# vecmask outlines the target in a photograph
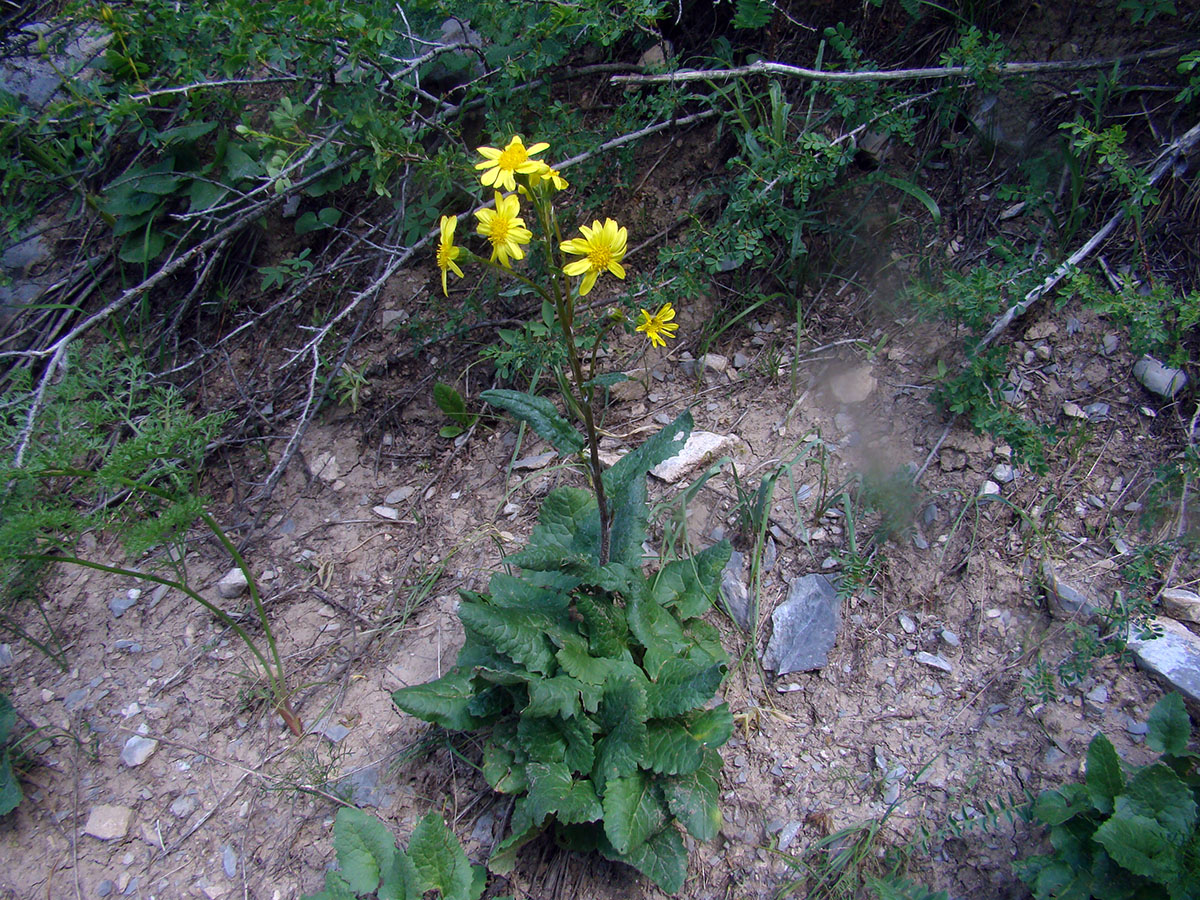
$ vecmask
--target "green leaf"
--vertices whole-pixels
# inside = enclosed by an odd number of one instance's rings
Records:
[[[523,793],[529,787],[524,765],[516,762],[512,749],[499,743],[494,737],[485,743],[482,764],[482,772],[489,785],[498,792],[508,794]]]
[[[1086,791],[1078,785],[1066,785],[1062,788],[1044,791],[1039,795],[1033,806],[1033,814],[1045,824],[1053,827],[1069,820],[1074,816],[1091,808],[1090,799]]]
[[[2,748],[0,752],[0,816],[6,815],[17,807],[23,798],[23,794],[16,774],[11,764],[10,754],[8,748]]]
[[[464,399],[457,389],[447,384],[439,382],[434,384],[433,395],[435,403],[442,412],[461,425],[467,424],[468,417]]]
[[[475,880],[474,872],[458,840],[446,826],[439,814],[429,813],[418,823],[409,841],[407,852],[418,877],[418,898],[428,890],[438,889],[445,900],[467,900],[471,895]]]
[[[664,662],[657,678],[648,691],[648,713],[651,718],[663,718],[677,715],[705,705],[715,694],[724,677],[726,667],[724,663],[713,663],[702,653],[698,660],[692,657],[671,659]]]
[[[0,746],[3,746],[8,740],[17,718],[16,712],[8,696],[4,693],[0,693]]]
[[[576,608],[583,620],[591,652],[595,657],[610,658],[618,658],[628,650],[628,624],[623,611],[613,603],[601,599],[597,600],[581,592],[575,598]]]
[[[1120,759],[1108,738],[1102,734],[1097,734],[1089,745],[1086,764],[1086,784],[1093,804],[1098,811],[1107,814],[1112,812],[1114,799],[1124,789],[1124,779],[1121,769]]]
[[[418,885],[419,878],[409,856],[404,850],[397,848],[391,868],[384,871],[382,881],[376,893],[377,900],[419,900]]]
[[[604,735],[596,744],[596,762],[593,772],[593,779],[602,791],[608,779],[619,777],[633,771],[645,754],[647,697],[645,688],[630,677],[615,677],[608,685],[599,709],[598,722]]]
[[[728,541],[723,541],[689,558],[676,560],[662,567],[654,580],[653,597],[660,605],[674,607],[681,619],[693,618],[704,614],[716,599],[719,589],[722,571],[729,559],[731,547]]]
[[[487,720],[469,714],[468,707],[476,692],[471,685],[472,678],[469,672],[456,667],[441,678],[429,683],[397,689],[392,695],[393,702],[402,710],[425,721],[431,722],[449,730],[460,731],[474,730],[488,724]]]
[[[691,736],[708,748],[713,749],[724,745],[733,733],[733,720],[728,703],[723,702],[713,708],[689,715],[686,720],[686,727]]]
[[[1146,745],[1157,753],[1179,755],[1185,752],[1191,731],[1189,718],[1180,695],[1175,692],[1163,697],[1155,706],[1148,717],[1147,724]]]
[[[662,780],[662,787],[670,811],[696,840],[707,841],[716,837],[723,823],[723,819],[719,804],[719,786],[715,776],[704,767],[690,773]]]
[[[500,875],[507,875],[515,868],[517,855],[522,847],[537,837],[543,830],[542,825],[538,823],[524,827],[521,831],[514,831],[497,845],[488,861],[488,868],[493,872]],[[516,821],[516,810],[514,809],[514,824]],[[517,801],[519,806],[522,802],[522,798]]]
[[[587,490],[563,486],[552,491],[543,503],[539,516],[539,523],[533,530],[526,548],[508,557],[507,562],[520,568],[559,572],[567,565],[597,566],[599,559],[599,517],[594,496]]]
[[[352,890],[358,893],[374,892],[379,885],[384,872],[391,869],[397,849],[392,834],[378,818],[355,808],[345,807],[339,810],[335,819],[333,843],[341,873]]]
[[[218,124],[214,121],[198,122],[176,126],[160,132],[159,137],[165,145],[182,142],[190,142],[211,132]]]
[[[925,190],[913,182],[888,175],[880,171],[876,171],[872,178],[881,181],[905,193],[923,205],[930,214],[932,221],[936,224],[940,223],[942,217],[940,209],[935,199]]]
[[[488,604],[462,602],[457,613],[466,627],[516,662],[532,672],[548,675],[556,668],[555,649],[548,636],[549,631],[557,629],[552,620],[542,613],[522,609],[497,607]]]
[[[123,243],[118,255],[122,261],[133,264],[142,264],[150,262],[160,255],[165,247],[166,239],[163,233],[152,229],[149,223],[144,230],[139,230],[128,235]]]
[[[643,767],[659,774],[676,775],[694,772],[701,766],[704,756],[704,746],[692,737],[678,720],[655,720],[647,724],[646,752],[641,763]]]
[[[590,780],[573,778],[568,766],[562,762],[545,763],[535,762],[526,766],[530,784],[528,796],[529,812],[535,822],[544,821],[547,816],[554,815],[559,822],[569,824],[597,821],[604,813],[600,801]]]
[[[1171,842],[1171,836],[1153,818],[1137,815],[1114,815],[1096,830],[1094,838],[1116,862],[1133,873],[1161,883],[1169,880],[1177,874],[1176,852]]]
[[[612,859],[616,859],[632,866],[649,878],[662,890],[670,894],[678,893],[683,887],[686,878],[687,852],[678,829],[672,825],[668,825],[645,842],[634,846],[625,854],[608,854],[602,846],[601,852]]]
[[[518,419],[526,422],[541,437],[547,441],[561,454],[567,455],[578,452],[585,446],[585,439],[574,427],[561,416],[552,402],[547,399],[512,390],[495,389],[485,391],[480,394],[481,399],[508,412]]]
[[[642,664],[645,671],[652,680],[656,679],[665,662],[682,654],[690,643],[686,637],[681,626],[672,613],[647,595],[641,594],[630,598],[626,610],[626,618],[631,632],[646,651]]]
[[[594,735],[600,728],[590,717],[578,715],[568,720],[556,720],[555,724],[566,741],[566,748],[563,759],[567,766],[573,771],[584,773],[590,772],[593,768],[595,760],[595,752]]]
[[[523,712],[534,716],[559,716],[564,719],[569,719],[581,711],[581,689],[585,688],[584,684],[571,676],[562,674],[549,678],[535,679],[529,683],[529,704]]]
[[[604,830],[606,835],[618,853],[627,854],[633,848],[641,845],[667,823],[667,812],[660,793],[648,773],[636,770],[630,774],[609,780],[606,785],[603,800]]]
[[[581,639],[576,638],[567,642],[556,652],[556,657],[563,670],[573,677],[585,683],[597,686],[603,685],[613,670],[612,663],[609,659],[592,656],[587,646]]]
[[[569,618],[567,614],[571,600],[570,593],[579,583],[579,578],[561,575],[554,579],[556,583],[538,584],[536,579],[552,577],[550,573],[531,571],[524,573],[519,577],[503,572],[495,572],[488,583],[491,605],[535,610],[565,621]]]
[[[518,722],[517,731],[519,748],[526,753],[531,760],[546,762],[562,761],[565,757],[567,749],[566,738],[557,726],[557,722],[551,718],[529,715],[523,715]]]
[[[646,477],[652,468],[680,451],[692,429],[693,423],[690,413],[684,412],[671,424],[616,462],[602,477],[612,517],[610,537],[610,560],[640,569],[642,558],[642,543],[646,540],[647,504]]]
[[[190,200],[189,211],[193,212],[205,210],[217,205],[230,191],[229,187],[219,182],[197,178],[193,180],[190,186],[189,195]]]
[[[1171,768],[1164,764],[1159,763],[1141,768],[1130,779],[1123,794],[1116,799],[1114,816],[1137,815],[1157,820],[1173,842],[1182,843],[1189,837],[1197,818],[1197,808],[1193,793]]]
[[[320,893],[303,897],[302,900],[357,900],[357,893],[353,891],[340,872],[332,870],[325,873],[325,888]]]

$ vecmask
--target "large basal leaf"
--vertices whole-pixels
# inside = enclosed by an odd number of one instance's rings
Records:
[[[550,718],[530,715],[522,715],[517,727],[517,745],[531,760],[543,762],[554,762],[563,760],[566,754],[567,742],[556,721]]]
[[[1089,745],[1086,764],[1086,785],[1093,804],[1098,811],[1105,814],[1112,813],[1114,799],[1124,789],[1124,779],[1118,754],[1108,738],[1098,733]]]
[[[596,719],[605,736],[596,742],[596,762],[592,777],[602,791],[607,780],[634,771],[645,752],[647,695],[645,687],[630,678],[615,678],[607,687]]]
[[[726,667],[724,663],[713,663],[702,653],[698,659],[694,657],[669,659],[663,663],[657,678],[647,691],[649,717],[654,718],[665,718],[681,714],[704,705],[714,696],[724,677]]]
[[[530,784],[527,802],[533,821],[545,821],[546,817],[553,815],[560,823],[573,824],[595,821],[601,818],[604,812],[591,782],[587,779],[575,779],[565,762],[550,763],[530,763],[527,768]]]
[[[1129,814],[1118,814],[1107,820],[1096,830],[1094,838],[1116,862],[1134,874],[1163,883],[1178,875],[1177,852],[1167,831],[1155,820],[1144,816]]]
[[[661,795],[649,774],[638,769],[630,774],[609,780],[605,787],[603,802],[604,827],[606,835],[618,853],[628,854],[632,848],[642,844],[666,824],[668,812]]]
[[[577,577],[568,576],[564,579],[558,579],[558,584],[544,585],[535,584],[533,579],[545,573],[530,572],[519,577],[503,572],[497,572],[492,575],[489,581],[490,602],[495,606],[527,609],[542,612],[556,618],[566,613],[571,600],[570,591],[580,583]]]
[[[1191,729],[1189,718],[1180,695],[1175,692],[1163,697],[1155,706],[1148,717],[1147,724],[1146,744],[1151,749],[1161,754],[1179,755],[1185,752]]]
[[[610,559],[635,569],[641,566],[648,513],[646,503],[646,478],[650,470],[681,450],[694,425],[690,413],[685,412],[671,424],[616,462],[602,477],[611,517],[610,546]]]
[[[586,490],[568,487],[554,489],[548,496],[541,507],[538,525],[534,528],[527,547],[507,558],[508,563],[527,569],[561,572],[565,563],[584,567],[597,565],[599,560],[599,518],[594,496]]]
[[[397,689],[392,695],[393,702],[402,710],[416,717],[450,730],[461,731],[474,730],[489,724],[487,720],[471,715],[468,708],[475,694],[470,673],[456,667],[441,678],[429,683]]]
[[[616,854],[601,846],[601,854],[632,866],[649,878],[663,891],[672,894],[681,891],[686,878],[687,852],[678,829],[670,823],[644,843],[634,846],[627,854]]]
[[[1197,819],[1197,806],[1191,790],[1168,765],[1159,763],[1139,769],[1130,779],[1123,794],[1116,799],[1114,816],[1137,815],[1156,820],[1170,837],[1172,843],[1183,844],[1190,836]]]
[[[595,760],[595,748],[594,735],[600,729],[592,719],[584,715],[578,715],[568,720],[555,720],[554,723],[567,743],[563,759],[568,768],[575,772],[588,773],[592,771]]]
[[[556,657],[562,669],[574,678],[591,685],[600,686],[604,684],[613,671],[613,660],[592,656],[586,643],[580,638],[573,636],[556,652]]]
[[[485,603],[460,603],[458,614],[464,625],[502,653],[532,672],[548,675],[556,668],[555,649],[547,635],[555,627],[553,621],[545,614],[523,609],[496,607]]]
[[[1038,797],[1033,806],[1033,814],[1045,824],[1052,827],[1062,824],[1081,812],[1091,809],[1090,798],[1085,787],[1078,784],[1067,784],[1058,789],[1043,791]]]
[[[418,897],[423,896],[426,891],[438,889],[445,900],[472,900],[472,892],[475,885],[475,874],[458,840],[446,826],[439,814],[429,813],[421,820],[414,830],[408,844],[407,854],[418,877]]]
[[[653,597],[660,605],[673,607],[681,620],[702,616],[715,601],[718,594],[722,571],[727,563],[731,552],[731,547],[727,540],[705,549],[692,557],[673,561],[662,567],[654,580]]]
[[[690,644],[681,626],[671,611],[661,606],[645,593],[630,598],[626,610],[626,617],[631,633],[646,650],[642,664],[648,676],[653,680],[657,678],[664,663],[680,655]]]
[[[333,844],[341,874],[351,889],[358,893],[374,892],[379,885],[384,873],[391,870],[397,849],[392,834],[377,817],[354,808],[346,807],[339,810],[335,819]]]
[[[16,711],[7,695],[0,692],[0,746],[4,746],[8,741],[9,736],[16,722]]]
[[[707,841],[716,837],[723,823],[723,819],[719,804],[719,784],[707,767],[701,767],[695,771],[684,775],[663,779],[661,785],[670,811],[696,840]]]
[[[12,767],[8,748],[0,749],[0,817],[17,808],[23,798],[23,794],[15,772]]]
[[[704,756],[704,746],[692,737],[678,720],[654,720],[647,724],[646,752],[640,765],[656,773],[674,775],[694,772],[702,764]]]
[[[733,719],[728,704],[723,702],[716,706],[698,713],[693,713],[686,717],[686,727],[691,736],[708,748],[716,748],[724,745],[732,735],[733,727]]]
[[[541,824],[525,824],[520,831],[516,830],[518,810],[522,809],[524,798],[520,798],[514,808],[513,821],[514,831],[496,846],[488,861],[488,868],[496,874],[505,875],[511,873],[516,864],[516,858],[521,848],[537,837],[543,830]]]
[[[559,453],[564,455],[579,452],[585,445],[585,439],[558,411],[552,402],[545,398],[510,390],[494,389],[482,392],[479,396],[482,400],[507,411],[515,417],[527,423],[541,437],[550,443]]]
[[[529,684],[529,702],[523,714],[539,716],[559,716],[563,719],[570,719],[581,711],[581,691],[586,690],[598,696],[599,692],[596,686],[589,687],[582,682],[568,675],[560,674],[553,677],[532,680]]]
[[[617,658],[627,651],[629,629],[623,610],[614,604],[602,600],[598,601],[581,592],[575,598],[576,608],[583,620],[583,625],[586,631],[591,652],[595,657],[610,658]]]
[[[482,773],[491,787],[498,792],[508,794],[523,793],[529,786],[524,764],[516,762],[513,750],[495,740],[494,736],[485,743],[482,764]]]

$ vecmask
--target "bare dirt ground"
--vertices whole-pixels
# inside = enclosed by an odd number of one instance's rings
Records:
[[[723,691],[740,727],[725,751],[723,835],[693,853],[686,897],[768,897],[795,874],[779,845],[792,854],[841,827],[881,817],[893,800],[883,839],[893,846],[934,831],[929,853],[914,856],[917,874],[958,896],[1021,896],[1007,864],[1030,839],[1024,827],[951,834],[956,819],[1076,776],[1091,735],[1102,729],[1134,760],[1143,752],[1129,723],[1143,720],[1160,691],[1132,666],[1106,663],[1060,703],[1034,704],[1021,689],[1033,652],[1062,653],[1062,627],[1051,620],[1030,573],[1036,559],[1050,553],[1083,584],[1100,591],[1118,560],[1105,536],[1124,530],[1170,411],[1151,419],[1137,410],[1151,401],[1129,377],[1131,356],[1100,352],[1105,323],[1069,306],[1023,325],[1051,354],[1028,368],[1044,415],[1057,415],[1064,400],[1103,398],[1113,412],[1042,480],[1019,470],[998,502],[975,502],[1006,450],[938,417],[926,400],[931,374],[948,335],[935,325],[869,312],[840,332],[862,342],[801,337],[795,367],[777,368],[797,347],[794,320],[765,315],[712,350],[744,365],[688,376],[683,341],[666,353],[622,341],[612,361],[646,373],[646,385],[606,410],[610,446],[638,444],[660,418],[690,407],[700,429],[739,436],[742,449],[698,494],[687,513],[687,539],[703,544],[719,529],[736,538],[734,465],[744,485],[808,451],[774,504],[776,558],[762,582],[759,643],[713,612],[737,663]],[[434,435],[444,420],[431,401],[406,405],[392,430],[366,441],[348,409],[331,409],[305,439],[302,463],[291,467],[264,534],[248,551],[311,733],[297,742],[262,708],[261,689],[241,644],[189,598],[93,572],[63,571],[55,580],[47,612],[71,638],[72,669],[64,675],[31,648],[17,644],[3,675],[25,718],[48,736],[27,783],[29,799],[0,831],[1,889],[18,898],[82,896],[294,898],[316,889],[332,855],[329,832],[337,798],[371,806],[403,838],[427,809],[440,809],[477,860],[500,838],[508,809],[472,768],[472,744],[448,741],[393,709],[391,690],[430,679],[452,663],[461,635],[454,614],[456,589],[479,588],[533,525],[539,497],[555,484],[580,481],[581,473],[561,464],[524,472],[510,462],[542,452],[505,421],[481,426],[459,447]],[[856,473],[924,466],[914,531],[888,543],[870,586],[845,602],[841,634],[825,669],[775,680],[755,663],[789,579],[812,571],[837,575],[848,529],[830,495],[819,509],[822,475],[831,486]],[[528,850],[518,871],[488,890],[523,897],[655,898],[659,893],[622,867],[564,853],[547,844]],[[1063,511],[1053,533],[1030,536],[1007,504],[1029,511],[1054,495]],[[227,568],[213,547],[199,542],[187,559],[192,583],[212,587]],[[105,805],[129,810],[127,831],[108,841],[85,832],[90,814]],[[158,741],[152,756],[135,768],[120,762],[127,740],[138,735]],[[682,333],[694,332],[711,312],[703,301],[681,311]],[[144,593],[118,619],[109,602],[140,586]],[[916,661],[921,650],[950,662],[948,673]],[[680,491],[655,483],[654,498],[668,503]],[[847,297],[847,307],[869,308],[864,295]],[[390,494],[395,521],[378,514]],[[386,354],[389,336],[381,328],[375,347]]]

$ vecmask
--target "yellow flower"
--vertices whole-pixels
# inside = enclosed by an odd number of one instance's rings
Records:
[[[480,179],[484,186],[491,186],[510,191],[516,190],[515,174],[535,174],[545,163],[529,158],[549,148],[549,143],[536,143],[526,149],[520,135],[515,135],[503,150],[490,147],[479,147],[477,151],[485,157],[484,161],[475,165],[476,170],[485,170]]]
[[[458,277],[463,277],[463,273],[455,261],[461,253],[461,249],[453,244],[454,234],[457,222],[457,216],[442,216],[440,220],[440,241],[436,251],[436,261],[441,273],[441,277],[444,295],[448,296],[447,277],[448,270],[453,270]]]
[[[568,188],[569,184],[560,174],[557,170],[544,163],[539,163],[539,169],[533,174],[542,181],[549,181],[552,187],[557,191],[561,191]]]
[[[672,321],[675,317],[675,311],[670,303],[665,303],[653,317],[644,309],[640,310],[641,320],[635,331],[644,332],[653,346],[666,347],[665,337],[674,338],[679,325]]]
[[[499,192],[495,192],[495,210],[485,209],[476,211],[475,215],[480,221],[477,231],[491,242],[493,248],[491,260],[505,267],[510,267],[509,257],[520,260],[525,256],[520,244],[529,244],[533,234],[525,225],[519,214],[520,209],[518,196],[512,194],[502,197]]]
[[[611,219],[606,219],[603,225],[596,219],[590,228],[584,225],[579,228],[584,237],[571,239],[560,244],[560,249],[566,253],[583,255],[582,259],[568,263],[563,270],[567,276],[584,275],[579,291],[580,296],[588,295],[600,273],[607,271],[621,279],[625,279],[625,271],[620,263],[626,253],[627,230]]]

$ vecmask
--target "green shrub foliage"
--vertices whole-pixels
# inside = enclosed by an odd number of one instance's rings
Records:
[[[669,562],[649,577],[642,570],[648,470],[678,451],[692,428],[687,413],[603,474],[613,515],[611,561],[600,566],[598,505],[589,490],[561,487],[547,496],[528,546],[507,560],[521,573],[496,572],[486,593],[464,592],[459,614],[467,637],[454,668],[435,682],[396,691],[392,698],[402,710],[451,730],[485,730],[483,772],[493,789],[516,796],[509,834],[489,860],[492,871],[511,872],[518,849],[548,828],[562,845],[631,864],[668,892],[679,891],[685,879],[687,857],[680,826],[701,841],[714,838],[721,824],[718,796],[719,749],[733,732],[728,704],[709,704],[727,672],[727,659],[715,628],[700,618],[709,608],[730,549],[725,542],[689,558]]]
[[[1084,782],[1041,793],[1033,807],[1033,816],[1050,828],[1051,853],[1017,862],[1016,870],[1039,900],[1064,900],[1158,898],[1193,900],[1200,897],[1200,754],[1186,749],[1191,727],[1180,696],[1172,693],[1159,702],[1149,716],[1146,744],[1162,756],[1155,762],[1127,772],[1108,737],[1098,733],[1088,748]]]

